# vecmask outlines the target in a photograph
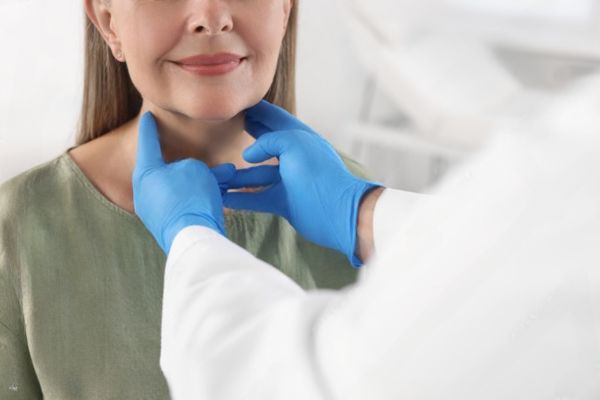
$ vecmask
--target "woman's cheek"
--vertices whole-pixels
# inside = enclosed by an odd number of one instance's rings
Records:
[[[257,60],[257,62],[261,64],[261,69],[274,70],[278,59],[283,37],[280,32],[272,28],[268,25],[263,25],[259,24],[257,29],[252,30],[248,29],[248,34],[243,36],[247,44],[251,49]]]
[[[253,81],[254,89],[256,96],[262,98],[268,91],[271,85],[274,76],[274,72],[270,65],[263,65],[256,68],[260,70],[258,71],[256,79]]]

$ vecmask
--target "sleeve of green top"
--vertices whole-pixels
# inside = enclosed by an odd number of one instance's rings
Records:
[[[336,151],[343,161],[346,166],[350,171],[350,172],[356,176],[366,180],[373,180],[377,181],[377,179],[374,179],[371,174],[363,165],[351,158],[346,154],[336,149]]]
[[[20,309],[13,289],[10,284],[6,266],[0,264],[0,398],[9,400],[28,399],[26,400],[41,399],[43,398],[25,341],[20,315]]]
[[[0,188],[0,399],[15,400],[25,399],[29,400],[42,399],[43,397],[31,359],[26,339],[21,303],[17,293],[20,272],[16,267],[14,257],[10,255],[15,247],[14,242],[18,226],[9,223],[10,216],[19,216],[19,203],[14,196],[6,196],[11,191],[5,189],[8,184],[2,184]]]

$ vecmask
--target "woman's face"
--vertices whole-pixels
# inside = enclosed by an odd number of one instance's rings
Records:
[[[274,78],[281,45],[287,26],[292,0],[113,0],[104,10],[104,20],[103,35],[115,53],[121,51],[126,62],[132,81],[146,102],[150,102],[155,106],[193,119],[218,122],[230,119],[243,110],[257,103],[265,96]],[[184,69],[176,61],[198,55],[211,55],[224,52],[237,54],[244,58],[235,70],[221,75],[198,75]]]

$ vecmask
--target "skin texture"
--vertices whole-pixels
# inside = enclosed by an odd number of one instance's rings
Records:
[[[210,166],[230,162],[241,168],[252,166],[243,160],[240,153],[255,140],[244,130],[243,110],[259,102],[266,94],[274,78],[278,58],[293,0],[111,0],[84,0],[85,11],[110,47],[116,59],[126,62],[134,84],[143,97],[142,109],[136,118],[95,140],[71,150],[69,154],[99,191],[118,206],[133,213],[133,195],[131,185],[131,177],[135,163],[139,118],[147,111],[154,113],[161,135],[161,144],[166,162],[191,157],[204,161]],[[196,76],[182,69],[173,62],[196,54],[213,54],[219,52],[232,52],[248,58],[235,71],[219,76]],[[276,160],[270,160],[264,164],[277,164]]]

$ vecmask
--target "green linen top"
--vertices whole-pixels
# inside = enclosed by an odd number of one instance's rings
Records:
[[[45,399],[49,400],[114,399],[169,399],[169,392],[159,364],[161,312],[165,255],[137,216],[117,206],[101,194],[83,173],[68,153],[64,152],[54,159],[20,174],[0,186],[0,399]],[[281,270],[305,289],[318,288],[339,289],[355,281],[358,273],[342,254],[313,244],[300,237],[284,219],[265,213],[236,211],[225,217],[228,237],[251,253]],[[369,178],[361,166],[340,152],[345,164],[355,175]]]

